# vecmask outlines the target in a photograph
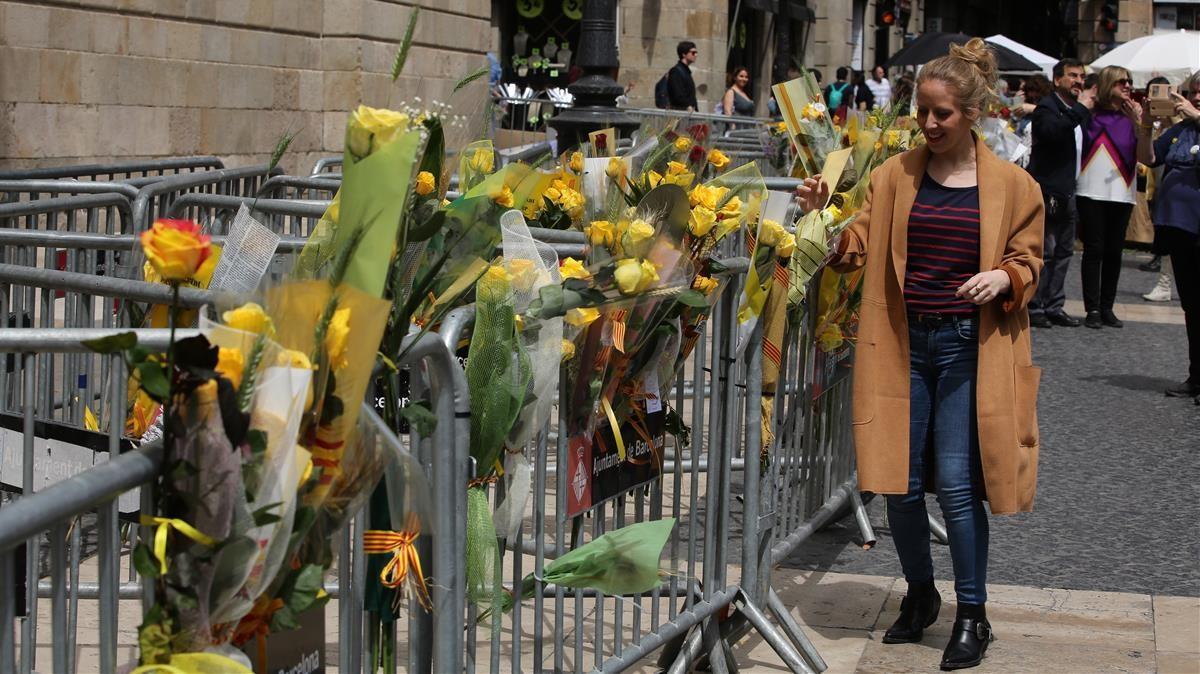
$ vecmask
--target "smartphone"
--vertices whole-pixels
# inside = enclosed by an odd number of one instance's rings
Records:
[[[1150,102],[1150,115],[1154,117],[1171,117],[1174,113],[1174,104],[1170,97],[1170,93],[1171,89],[1169,84],[1151,84],[1148,89],[1148,99]]]

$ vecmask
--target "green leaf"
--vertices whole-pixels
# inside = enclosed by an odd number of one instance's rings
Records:
[[[412,401],[406,406],[400,409],[401,416],[423,437],[427,438],[432,436],[437,424],[437,416],[432,412],[430,404],[426,401]]]
[[[301,568],[295,579],[290,594],[284,603],[297,614],[301,613],[311,607],[322,588],[323,567],[316,564],[310,564]]]
[[[399,46],[392,68],[391,76],[394,83],[397,80],[403,69],[412,43],[419,13],[419,7],[414,6],[410,14],[408,23],[404,37]]]
[[[140,377],[141,388],[159,403],[168,399],[170,385],[163,365],[153,361],[144,361],[136,366]]]
[[[452,94],[456,93],[460,90],[467,86],[472,82],[489,73],[490,69],[488,66],[484,66],[460,79],[455,85],[452,91]]]
[[[282,503],[271,503],[256,510],[251,514],[256,527],[265,525],[280,521],[282,517],[269,511],[278,507]]]
[[[708,305],[708,301],[705,295],[697,290],[693,289],[689,289],[679,294],[676,298],[677,301],[690,307],[697,308],[706,308]]]
[[[245,440],[250,449],[251,453],[255,455],[265,453],[267,444],[267,432],[260,430],[251,430],[247,432]]]
[[[133,563],[138,575],[144,578],[156,578],[159,576],[160,568],[159,564],[153,558],[148,546],[144,544],[139,544],[135,549],[133,555]]]
[[[102,354],[110,354],[131,349],[137,345],[137,338],[136,333],[129,331],[92,340],[85,340],[81,342],[84,346],[94,352]]]
[[[275,612],[272,616],[270,630],[272,633],[289,631],[297,629],[300,627],[296,614],[292,609],[285,605]]]

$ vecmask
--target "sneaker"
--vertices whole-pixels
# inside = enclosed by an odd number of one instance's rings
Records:
[[[1084,324],[1087,328],[1100,329],[1104,326],[1100,311],[1096,310],[1087,312]]]
[[[1172,295],[1170,277],[1168,274],[1160,273],[1155,286],[1150,292],[1142,295],[1144,300],[1152,302],[1168,302],[1172,300]]]
[[[1138,266],[1139,270],[1147,272],[1154,272],[1156,273],[1161,271],[1161,263],[1162,257],[1156,254],[1152,259]]]
[[[1032,327],[1043,328],[1049,328],[1053,326],[1049,318],[1044,314],[1030,315],[1030,324]]]
[[[1056,313],[1047,314],[1047,317],[1052,324],[1065,327],[1078,327],[1081,325],[1081,321],[1063,312]]]
[[[1123,322],[1115,315],[1111,309],[1101,311],[1101,319],[1104,325],[1115,328],[1123,328]]]
[[[1196,383],[1189,379],[1180,384],[1165,391],[1166,396],[1171,397],[1200,397],[1200,383]]]

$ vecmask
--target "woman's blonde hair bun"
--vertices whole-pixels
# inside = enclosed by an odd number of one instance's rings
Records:
[[[997,78],[997,63],[993,51],[983,39],[975,37],[963,45],[951,44],[948,54],[931,61],[923,67],[917,79],[918,86],[924,81],[935,79],[944,82],[953,88],[960,108],[971,117],[978,117],[985,111],[989,103],[996,99],[995,85]]]

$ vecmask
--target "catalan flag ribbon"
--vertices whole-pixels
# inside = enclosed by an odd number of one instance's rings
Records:
[[[414,515],[410,515],[408,526],[402,531],[368,530],[363,533],[363,550],[368,554],[383,554],[392,553],[393,557],[381,571],[380,580],[383,586],[392,589],[403,589],[411,574],[412,577],[411,588],[414,592],[419,603],[428,611],[432,611],[432,604],[418,554],[415,547],[415,542],[420,533],[419,523]]]

